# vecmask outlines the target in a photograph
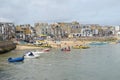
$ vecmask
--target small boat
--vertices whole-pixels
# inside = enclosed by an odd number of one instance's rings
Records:
[[[38,58],[40,55],[38,53],[32,52],[27,52],[24,57],[25,58]]]
[[[61,51],[72,51],[69,49],[61,49]]]
[[[70,47],[66,48],[62,48],[61,51],[71,51]]]
[[[44,52],[49,52],[50,50],[50,48],[46,48],[46,49],[41,50]]]
[[[37,55],[48,52],[51,50],[48,48],[44,49],[40,51],[38,50],[34,51],[30,51],[35,55]]]
[[[109,43],[106,42],[94,42],[90,43],[90,45],[105,45]]]
[[[8,62],[20,62],[24,61],[24,55],[23,57],[11,58],[12,57],[8,58]]]
[[[44,44],[42,45],[41,46],[41,47],[46,48],[52,48],[52,46],[48,44]]]
[[[79,45],[81,46],[77,45],[72,47],[74,48],[72,49],[87,49],[91,47],[87,46]]]

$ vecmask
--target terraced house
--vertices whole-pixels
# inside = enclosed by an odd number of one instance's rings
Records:
[[[15,37],[15,27],[14,23],[8,22],[0,22],[0,40],[9,40]]]
[[[35,24],[35,28],[37,35],[43,34],[44,35],[50,36],[55,39],[67,38],[70,37],[68,38],[73,38],[88,37],[99,37],[114,36],[115,34],[115,30],[113,26],[102,26],[98,24],[80,24],[79,22],[73,21],[75,22],[60,22],[48,25],[50,24],[46,23],[37,23]]]
[[[42,23],[38,22],[40,23],[35,23],[34,25],[37,36],[46,35],[52,34],[51,33],[51,29],[49,25],[47,24],[49,23]]]
[[[28,41],[32,39],[35,35],[35,31],[33,27],[29,24],[26,24],[22,25],[17,25],[16,28],[16,35],[17,39],[22,40]]]

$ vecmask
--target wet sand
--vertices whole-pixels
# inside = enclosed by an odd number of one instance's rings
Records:
[[[16,48],[16,50],[20,50],[33,49],[41,49],[41,47],[29,46],[25,45],[27,46],[23,45],[17,45]]]
[[[81,45],[85,45],[90,43],[90,41],[63,41],[57,42],[51,41],[47,41],[47,43],[51,45],[53,47],[59,47],[70,46]]]
[[[57,42],[51,41],[47,41],[48,44],[52,46],[52,48],[59,48],[63,47],[68,46],[80,45],[84,45],[89,43],[91,42],[85,41],[87,42],[77,41],[63,41]],[[40,47],[33,46],[23,45],[17,45],[16,48],[16,50],[20,50],[33,49],[43,49]]]

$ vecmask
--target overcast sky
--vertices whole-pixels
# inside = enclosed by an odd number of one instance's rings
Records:
[[[120,0],[0,0],[0,20],[7,21],[11,21],[15,23],[16,24],[26,24],[30,23],[31,24],[38,22],[47,22],[51,23],[58,22],[66,22],[77,21],[81,23],[88,24],[96,24],[113,25],[119,25],[120,23]]]

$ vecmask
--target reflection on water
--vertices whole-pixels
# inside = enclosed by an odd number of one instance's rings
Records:
[[[11,63],[7,62],[7,59],[10,57],[18,57],[23,55],[24,53],[28,51],[29,50],[19,51],[15,50],[5,54],[0,55],[0,80],[119,80],[120,78],[120,70],[119,72],[120,66],[120,44],[116,44],[118,45],[113,45],[95,46],[91,46],[91,48],[89,49],[84,50],[74,49],[73,48],[71,52],[62,52],[58,49],[53,49],[48,53],[41,54],[41,55],[39,58],[35,59],[25,59],[24,62],[16,63]]]
[[[24,61],[20,62],[9,62],[9,64],[20,65],[24,63]]]

